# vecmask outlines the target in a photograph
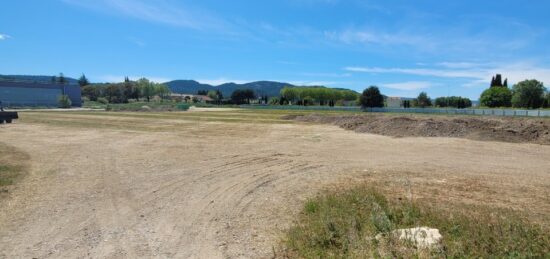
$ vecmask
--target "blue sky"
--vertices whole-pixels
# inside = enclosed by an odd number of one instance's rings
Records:
[[[493,74],[501,73],[513,83],[525,79],[536,78],[550,85],[550,21],[548,17],[550,1],[544,0],[517,1],[429,0],[392,0],[380,1],[358,0],[234,0],[230,1],[214,0],[191,1],[185,0],[20,0],[2,2],[0,10],[0,74],[32,74],[51,75],[62,72],[75,78],[84,73],[94,81],[119,81],[126,75],[135,78],[144,76],[159,81],[178,79],[194,79],[205,83],[244,82],[260,80],[274,80],[303,85],[320,85],[349,88],[360,91],[370,85],[378,85],[384,94],[392,96],[415,96],[422,90],[432,96],[461,95],[476,99],[488,85]]]

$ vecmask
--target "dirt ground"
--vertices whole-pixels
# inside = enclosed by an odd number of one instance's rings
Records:
[[[283,121],[280,114],[267,114],[263,111],[249,112],[231,111],[156,114],[87,112],[77,113],[21,113],[19,122],[9,125],[0,125],[0,141],[30,155],[29,172],[0,203],[0,258],[270,258],[284,231],[292,222],[305,200],[328,188],[344,188],[359,183],[376,185],[398,196],[410,195],[417,199],[427,199],[451,206],[455,203],[480,204],[523,211],[536,221],[550,222],[550,146],[546,145],[477,141],[457,138],[391,137],[347,131],[337,126]]]
[[[550,145],[550,119],[542,118],[482,117],[478,116],[442,116],[412,115],[382,115],[378,114],[360,115],[334,115],[328,116],[316,114],[310,114],[303,116],[298,116],[294,115],[287,117],[299,121],[334,124],[346,129],[364,133],[370,133],[398,137],[445,137],[464,138],[476,140],[497,141],[520,143],[535,143],[539,144]]]

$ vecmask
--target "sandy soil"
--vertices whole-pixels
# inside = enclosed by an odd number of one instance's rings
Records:
[[[365,182],[390,190],[397,195],[410,195],[450,204],[457,202],[511,208],[529,212],[533,219],[548,223],[550,212],[550,145],[518,144],[446,138],[396,138],[346,131],[336,126],[303,124],[204,122],[179,121],[173,118],[147,122],[156,125],[155,131],[137,130],[130,128],[67,127],[28,122],[23,112],[22,120],[9,126],[0,126],[0,141],[29,153],[30,174],[11,191],[9,197],[0,201],[0,258],[152,258],[259,258],[272,256],[284,229],[288,227],[306,199],[327,188],[341,188]],[[121,123],[131,119],[106,118],[96,115],[88,120],[99,123]]]

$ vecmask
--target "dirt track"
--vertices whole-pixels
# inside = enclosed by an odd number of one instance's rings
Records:
[[[305,199],[328,187],[345,186],[351,183],[366,182],[383,186],[399,195],[412,184],[415,197],[422,198],[433,194],[436,202],[460,202],[512,208],[530,212],[535,219],[550,220],[550,146],[488,142],[446,138],[396,138],[346,131],[335,126],[267,123],[202,122],[178,117],[162,118],[153,121],[135,117],[123,118],[96,114],[86,117],[76,114],[21,114],[22,121],[9,126],[0,126],[0,141],[26,152],[31,156],[29,175],[0,204],[0,258],[71,258],[82,257],[105,258],[169,257],[180,258],[253,258],[272,256],[273,248]],[[36,122],[48,115],[68,125],[52,125]],[[93,127],[73,124],[72,119],[95,123]],[[129,122],[149,128],[137,130],[125,124]]]

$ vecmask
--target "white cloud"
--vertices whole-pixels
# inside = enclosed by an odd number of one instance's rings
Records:
[[[459,69],[455,70],[445,69],[436,69],[414,68],[390,68],[368,67],[346,67],[345,70],[352,72],[361,72],[377,74],[381,73],[400,74],[404,74],[422,76],[429,76],[447,78],[476,78],[485,77],[486,73],[482,71],[468,70]]]
[[[328,86],[333,85],[338,83],[339,82],[327,81],[290,81],[289,83],[293,85],[300,86]]]
[[[526,79],[535,79],[550,84],[550,68],[537,66],[536,64],[529,62],[524,62],[506,63],[503,65],[495,63],[474,63],[462,62],[456,63],[445,62],[436,64],[437,68],[390,68],[368,67],[345,67],[344,70],[352,72],[359,72],[377,74],[403,74],[417,76],[423,76],[441,78],[468,79],[472,81],[463,85],[465,87],[488,86],[491,78],[496,74],[502,74],[503,78],[508,78],[510,85]]]
[[[0,40],[6,40],[11,38],[12,37],[6,34],[0,34]]]
[[[347,29],[342,31],[326,31],[325,35],[328,39],[345,43],[346,44],[351,44],[358,43],[366,45],[375,45],[390,46],[395,45],[414,46],[423,49],[429,49],[433,48],[435,44],[433,40],[429,39],[428,37],[411,34],[404,32],[383,32],[367,29],[361,30],[351,29]]]
[[[208,30],[212,29],[221,30],[227,30],[227,26],[226,22],[220,19],[204,10],[188,6],[176,5],[170,2],[163,0],[155,1],[133,0],[62,0],[66,3],[98,11],[117,15],[119,14],[146,21],[165,24],[199,30]]]
[[[400,90],[410,91],[415,90],[430,88],[430,87],[434,86],[434,84],[430,82],[424,81],[409,81],[411,82],[394,83],[388,84],[384,84],[381,86],[388,88]]]
[[[339,78],[343,78],[352,76],[352,74],[350,73],[302,73],[301,75],[305,76],[318,77],[328,77]]]

